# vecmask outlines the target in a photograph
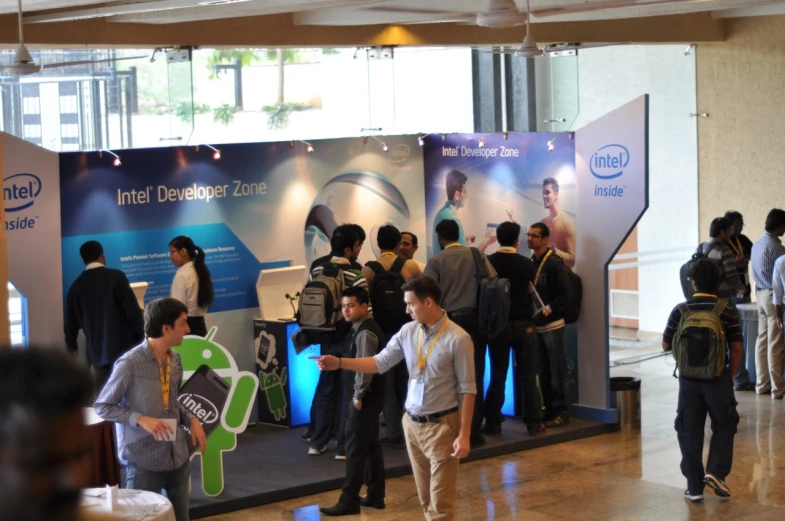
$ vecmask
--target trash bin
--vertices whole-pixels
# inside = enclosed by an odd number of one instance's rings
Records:
[[[611,402],[611,408],[615,408],[619,410],[619,422],[622,430],[628,430],[640,428],[641,424],[640,389],[642,381],[638,378],[630,377],[612,377],[610,380]]]

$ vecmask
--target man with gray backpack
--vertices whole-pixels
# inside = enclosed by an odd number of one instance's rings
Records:
[[[691,298],[675,307],[669,317],[662,344],[664,350],[673,352],[679,377],[679,394],[675,427],[682,456],[681,469],[688,482],[684,497],[693,502],[703,501],[703,487],[708,486],[720,497],[728,498],[732,493],[724,481],[731,470],[733,455],[733,443],[739,420],[731,375],[735,374],[741,361],[743,338],[738,312],[734,306],[715,295],[721,281],[721,273],[715,262],[700,258],[690,269],[689,276],[695,292]],[[712,435],[706,468],[702,461],[705,424],[707,413],[711,420]]]

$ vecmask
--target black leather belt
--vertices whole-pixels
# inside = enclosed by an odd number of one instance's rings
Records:
[[[477,314],[477,308],[463,308],[453,311],[448,311],[447,314],[450,318],[457,317],[473,315]]]
[[[440,423],[438,419],[440,418],[458,411],[459,409],[457,406],[450,409],[427,415],[414,415],[407,412],[408,415],[411,420],[416,423]]]

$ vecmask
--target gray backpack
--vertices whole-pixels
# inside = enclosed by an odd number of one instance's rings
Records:
[[[719,300],[711,311],[697,310],[690,310],[685,302],[678,305],[681,315],[677,330],[673,339],[672,352],[676,362],[676,368],[681,376],[701,380],[711,380],[720,376],[725,368],[727,359],[726,352],[726,339],[720,316],[728,303],[724,300]]]
[[[345,287],[343,270],[331,263],[327,263],[317,277],[307,283],[301,293],[298,314],[298,323],[304,332],[314,332],[327,333],[336,331],[336,323],[342,318],[341,309],[341,294]]]

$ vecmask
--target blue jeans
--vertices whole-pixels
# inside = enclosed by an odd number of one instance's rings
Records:
[[[173,505],[176,521],[190,521],[189,510],[190,480],[191,472],[189,459],[185,464],[178,469],[170,471],[148,471],[130,464],[126,468],[126,483],[125,488],[147,491],[165,495]]]

